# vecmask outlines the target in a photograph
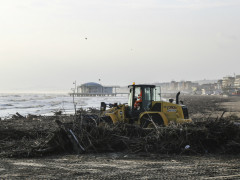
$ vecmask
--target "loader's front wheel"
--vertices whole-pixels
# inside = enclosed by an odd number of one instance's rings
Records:
[[[140,126],[143,128],[153,128],[156,126],[154,125],[159,126],[164,126],[164,123],[162,117],[158,114],[146,114],[141,118],[140,122]]]
[[[99,124],[97,125],[102,126],[108,126],[113,124],[113,122],[110,116],[103,116],[105,117],[101,117],[99,121]]]

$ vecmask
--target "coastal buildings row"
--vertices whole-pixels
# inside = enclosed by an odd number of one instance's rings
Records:
[[[222,94],[233,95],[240,95],[240,75],[235,75],[237,76],[227,76],[222,78],[222,79],[211,82],[205,81],[207,80],[197,82],[187,81],[182,81],[178,82],[174,81],[163,83],[156,83],[154,84],[161,87],[161,91],[163,94],[174,93],[181,91],[181,92],[186,94],[203,95],[218,95]],[[93,82],[89,82],[76,86],[72,93],[70,93],[70,95],[79,96],[115,96],[118,94],[128,94],[128,92],[127,87],[113,86],[104,86],[98,83]]]
[[[221,79],[214,82],[208,83],[202,83],[187,81],[175,82],[177,81],[172,81],[168,83],[159,83],[157,84],[161,86],[163,92],[174,93],[178,91],[189,94],[197,94],[210,95],[227,94],[229,95],[240,94],[240,75],[235,75],[237,76],[228,76],[224,77]]]

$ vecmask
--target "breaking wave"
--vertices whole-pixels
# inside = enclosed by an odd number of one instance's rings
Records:
[[[2,118],[6,117],[10,117],[17,112],[24,116],[29,114],[42,115],[53,115],[54,112],[61,110],[65,113],[73,113],[74,111],[73,98],[65,94],[21,94],[17,95],[9,94],[10,95],[4,94],[0,94],[0,117]],[[127,103],[127,97],[75,97],[75,103],[77,104],[77,108],[83,108],[85,109],[90,107],[93,108],[99,108],[102,101],[109,103],[116,103],[114,102],[123,103]]]

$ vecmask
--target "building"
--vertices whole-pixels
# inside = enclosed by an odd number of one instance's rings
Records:
[[[101,84],[93,82],[88,82],[90,83],[85,83],[76,87],[76,89],[72,89],[73,92],[68,94],[71,96],[115,96],[119,94],[123,95],[124,94],[129,94],[125,92],[118,92],[117,93],[117,89],[119,91],[120,87],[121,86],[102,86]]]
[[[207,84],[203,84],[201,85],[202,91],[202,95],[210,95],[214,93],[214,88],[215,90],[214,85],[215,84],[209,84],[211,83]]]
[[[225,88],[234,87],[235,77],[227,76],[228,77],[223,77],[222,86],[222,88]]]
[[[234,83],[234,87],[238,89],[240,89],[240,75],[236,75],[236,77]]]
[[[181,91],[185,93],[194,93],[199,89],[199,85],[200,84],[189,81],[182,81],[178,82],[174,81],[172,81],[168,83],[167,82],[163,83],[159,83],[155,85],[160,85],[161,87],[162,92],[164,92],[164,94],[171,93],[175,93],[179,91]]]
[[[177,89],[178,87],[178,82],[174,81],[171,81],[170,84],[170,90],[173,91]]]
[[[117,94],[113,92],[113,90],[114,86],[102,86],[101,84],[93,82],[88,82],[90,83],[85,83],[79,86],[77,86],[77,92],[75,93],[77,97],[78,96],[104,96],[108,95],[106,96],[112,96]],[[116,89],[116,86],[115,87]]]
[[[222,81],[221,79],[217,81],[217,89],[221,89],[220,90],[222,89],[223,79]]]

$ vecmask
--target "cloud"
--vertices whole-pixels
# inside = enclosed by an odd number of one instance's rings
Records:
[[[103,1],[95,0],[87,0],[89,1],[81,0],[76,1],[74,0],[53,0],[49,1],[35,0],[24,0],[20,1],[16,0],[10,0],[8,1],[4,1],[1,6],[7,5],[5,6],[14,6],[18,8],[36,8],[57,7],[62,6],[67,7],[76,6],[80,8],[119,8],[142,9],[197,9],[210,8],[229,7],[233,7],[240,6],[240,0],[160,0],[162,1],[156,0],[113,0],[115,1],[109,0],[101,0]]]
[[[182,8],[215,8],[219,7],[236,6],[240,6],[240,1],[238,0],[177,0],[175,1],[179,3],[179,7]]]
[[[155,9],[198,9],[209,8],[230,7],[240,6],[240,1],[238,0],[179,0],[169,1],[165,0],[161,1],[155,0],[139,0],[137,1],[133,0],[131,1],[124,1],[120,4],[123,6],[136,9],[138,8],[143,9],[150,9],[148,8]]]
[[[218,39],[226,39],[224,40],[234,41],[238,40],[238,37],[235,35],[223,34],[225,33],[218,32],[216,35]]]
[[[239,37],[236,35],[232,34],[228,34],[220,32],[216,33],[216,42],[218,46],[219,47],[224,48],[228,48],[232,47],[236,48],[236,46],[238,43]]]

